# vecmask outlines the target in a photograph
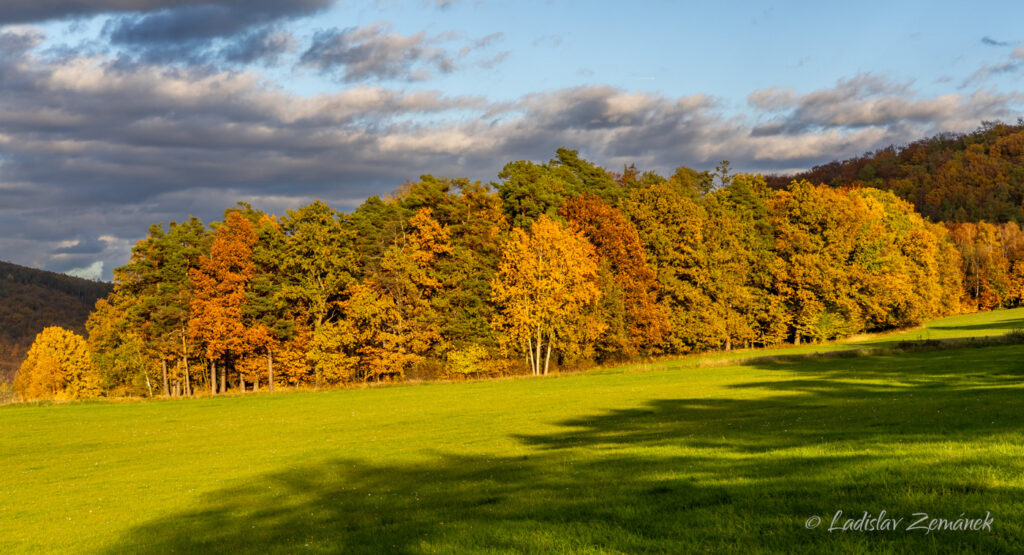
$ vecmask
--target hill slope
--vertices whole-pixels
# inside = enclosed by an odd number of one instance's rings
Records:
[[[1024,222],[1024,123],[1016,125],[986,124],[973,133],[958,135],[944,135],[922,140],[900,147],[893,146],[855,158],[831,162],[794,175],[768,177],[769,184],[779,189],[794,179],[840,187],[861,186],[890,190],[915,205],[918,212],[936,221],[959,222]]]
[[[47,326],[57,325],[82,333],[87,319],[97,300],[107,295],[112,289],[112,284],[97,282],[0,261],[0,382],[9,381],[36,334]]]

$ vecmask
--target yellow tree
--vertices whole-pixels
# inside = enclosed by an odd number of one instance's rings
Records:
[[[100,377],[91,363],[85,339],[70,331],[55,326],[43,329],[37,336],[18,372],[14,383],[17,391],[25,400],[48,399],[73,399],[99,396],[100,391]]]
[[[504,247],[496,276],[492,283],[492,299],[500,309],[492,322],[513,345],[526,352],[534,375],[547,374],[553,348],[568,356],[585,353],[591,344],[603,332],[605,325],[592,311],[600,298],[597,257],[593,246],[581,235],[542,214],[532,225],[528,234],[521,228],[514,229]]]

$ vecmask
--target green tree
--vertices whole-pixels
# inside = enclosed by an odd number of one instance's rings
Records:
[[[104,391],[118,395],[144,394],[153,397],[155,388],[159,386],[159,373],[154,371],[159,364],[148,353],[142,338],[129,320],[126,308],[128,302],[123,293],[116,293],[98,301],[86,324],[88,334],[87,343],[93,365],[99,373],[101,386]]]
[[[147,353],[162,364],[163,395],[187,393],[191,391],[191,373],[187,362],[193,354],[188,332],[191,297],[190,271],[198,266],[199,258],[209,250],[209,237],[201,221],[194,217],[183,223],[170,222],[166,232],[161,225],[151,226],[147,237],[134,246],[129,263],[114,270],[115,291],[122,292],[131,300],[127,307],[128,318],[146,345]],[[168,361],[175,361],[179,363],[168,372]]]
[[[582,194],[592,194],[613,205],[623,196],[624,192],[612,175],[603,169],[580,158],[577,151],[561,148],[556,152],[556,158],[545,164],[537,164],[527,161],[518,161],[507,164],[498,176],[502,181],[494,185],[504,204],[506,213],[513,226],[524,227],[541,215],[555,216],[565,199]]]
[[[315,362],[324,359],[315,349],[323,343],[318,336],[327,332],[325,324],[336,321],[342,317],[342,304],[346,299],[346,289],[355,282],[357,271],[357,255],[354,247],[356,231],[349,220],[322,202],[318,201],[297,210],[291,210],[279,221],[285,237],[280,262],[280,270],[284,279],[282,290],[283,298],[293,305],[312,335],[308,360],[313,363],[315,384],[319,386],[322,376],[333,369]]]

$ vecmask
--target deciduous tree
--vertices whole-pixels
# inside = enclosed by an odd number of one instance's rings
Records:
[[[511,345],[527,355],[534,375],[547,374],[553,349],[568,358],[585,355],[605,327],[593,310],[600,297],[597,257],[594,248],[584,237],[543,214],[531,225],[529,233],[519,228],[514,229],[505,244],[497,275],[492,283],[493,299],[500,308],[494,319],[494,326],[503,331]]]
[[[99,374],[92,365],[85,339],[74,333],[59,327],[47,327],[38,334],[15,378],[14,387],[21,397],[27,400],[48,399],[74,399],[98,396],[101,391]]]

